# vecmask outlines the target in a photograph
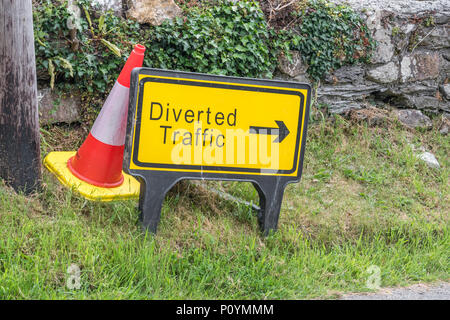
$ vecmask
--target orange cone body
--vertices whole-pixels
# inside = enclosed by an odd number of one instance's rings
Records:
[[[123,180],[122,168],[127,119],[131,70],[136,67],[142,67],[144,57],[145,47],[137,44],[131,53],[116,82],[101,110],[87,138],[74,157],[69,159],[67,165],[69,169],[76,177],[93,185],[101,187],[112,188],[122,185]]]

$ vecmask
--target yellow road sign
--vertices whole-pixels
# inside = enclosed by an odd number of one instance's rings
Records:
[[[254,80],[238,78],[218,77],[176,72],[149,72],[142,68],[138,75],[138,86],[137,95],[130,108],[134,108],[132,115],[131,157],[128,169],[137,170],[149,170],[216,173],[255,175],[270,175],[299,177],[305,141],[310,89],[309,85],[276,81]]]
[[[130,97],[123,170],[138,178],[141,183],[140,196],[140,207],[143,226],[151,232],[156,232],[165,195],[176,182],[182,179],[213,179],[251,181],[259,193],[260,200],[258,221],[264,234],[276,229],[285,187],[287,183],[299,181],[302,168],[311,90],[309,85],[290,82],[238,78],[143,68],[137,68],[132,71]]]

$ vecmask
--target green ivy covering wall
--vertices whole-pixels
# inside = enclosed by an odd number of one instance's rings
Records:
[[[304,62],[309,66],[307,71],[314,82],[327,73],[344,65],[368,61],[375,46],[367,27],[359,16],[349,7],[332,5],[324,0],[304,0],[284,14],[296,21],[287,28],[274,28],[268,24],[258,2],[249,0],[233,2],[226,0],[211,0],[182,5],[184,16],[173,20],[168,20],[159,26],[140,25],[136,22],[115,16],[112,12],[102,14],[91,8],[89,0],[77,0],[81,10],[81,20],[77,30],[69,30],[67,22],[72,16],[64,1],[34,0],[34,23],[38,78],[60,88],[74,88],[95,94],[105,93],[115,81],[134,44],[141,43],[147,47],[144,65],[150,67],[247,77],[272,77],[277,65],[277,58],[282,51],[289,57],[289,49],[300,51]]]
[[[336,70],[344,65],[350,65],[358,63],[368,63],[372,53],[376,46],[367,27],[358,14],[354,12],[351,8],[343,5],[334,5],[322,0],[310,1],[308,7],[298,12],[292,13],[298,17],[297,23],[292,29],[294,36],[292,37],[291,48],[300,51],[305,62],[308,66],[308,72],[311,78],[315,80],[319,80],[332,70]]]

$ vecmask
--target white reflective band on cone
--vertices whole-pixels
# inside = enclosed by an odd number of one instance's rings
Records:
[[[91,130],[91,134],[98,140],[106,144],[116,146],[121,146],[125,144],[125,139],[127,120],[129,92],[129,88],[122,85],[116,81],[116,82],[110,93],[99,114]]]

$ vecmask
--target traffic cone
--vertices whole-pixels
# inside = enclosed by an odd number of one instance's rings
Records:
[[[123,181],[122,167],[125,139],[127,120],[130,79],[132,69],[136,67],[142,67],[144,56],[145,47],[137,44],[129,57],[93,126],[87,138],[74,157],[70,158],[68,162],[68,167],[73,174],[79,178],[93,185],[110,188],[120,186]]]
[[[57,175],[58,179],[66,185],[74,188],[87,198],[95,200],[110,200],[124,198],[136,198],[139,193],[139,183],[132,177],[122,172],[122,167],[127,121],[129,94],[131,72],[133,68],[142,66],[144,57],[145,47],[141,45],[136,45],[130,55],[117,80],[106,100],[87,138],[77,152],[52,152],[44,159],[44,163],[48,169]],[[63,159],[65,168],[61,168]]]

